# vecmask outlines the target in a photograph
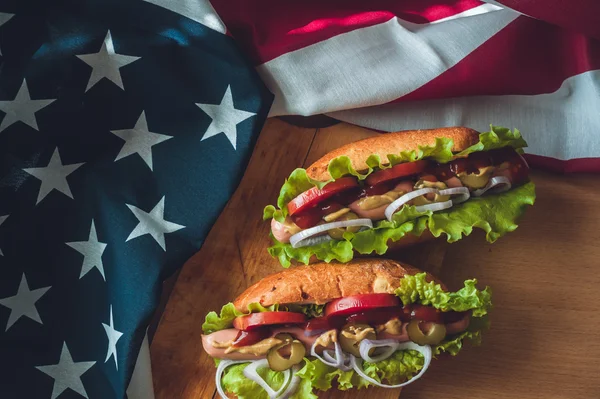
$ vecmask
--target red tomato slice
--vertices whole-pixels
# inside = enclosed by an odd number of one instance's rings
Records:
[[[269,337],[270,333],[269,328],[257,328],[250,331],[244,331],[240,330],[237,335],[231,347],[240,347],[249,346],[260,341]]]
[[[343,206],[336,202],[327,201],[327,203],[323,203],[322,205],[308,209],[304,211],[297,213],[291,217],[295,224],[299,226],[300,228],[305,229],[312,227],[316,225],[321,221],[322,217],[328,214],[333,213],[343,208]]]
[[[290,215],[294,215],[294,214],[311,207],[328,198],[340,192],[359,185],[355,177],[349,176],[339,179],[326,185],[321,189],[314,187],[302,193],[292,200],[287,205],[288,211]]]
[[[442,314],[443,322],[446,324],[452,323],[461,320],[465,317],[468,312],[458,312],[450,311],[448,312],[444,312],[440,314]]]
[[[402,321],[405,322],[415,319],[424,321],[440,323],[450,323],[462,320],[467,312],[456,312],[452,311],[446,312],[442,312],[430,306],[426,306],[417,304],[412,305],[377,308],[362,312],[355,313],[345,318],[345,323],[361,323],[373,325],[384,324],[393,318],[397,318]]]
[[[420,180],[422,180],[430,182],[437,182],[438,180],[435,175],[429,174],[424,175],[420,176]]]
[[[328,317],[346,315],[376,308],[399,306],[401,303],[398,297],[392,294],[362,294],[337,299],[328,303],[325,308],[325,315]]]
[[[369,186],[364,189],[366,197],[367,196],[382,195],[393,189],[396,185],[391,182],[383,182],[374,186]]]
[[[304,328],[308,334],[312,335],[312,333],[317,334],[329,330],[333,328],[332,326],[337,323],[332,323],[332,320],[324,316],[311,319],[307,322]]]
[[[410,321],[410,309],[397,306],[395,307],[389,307],[373,309],[368,311],[354,314],[347,317],[347,323],[360,323],[373,325],[384,324],[395,317],[403,321]]]
[[[291,312],[279,311],[274,312],[268,312],[254,313],[249,315],[236,317],[233,322],[233,326],[238,330],[247,331],[257,329],[257,328],[269,325],[286,324],[300,324],[306,322],[306,317],[304,314]]]
[[[302,229],[306,229],[317,225],[319,221],[321,221],[322,217],[322,213],[321,209],[317,208],[313,208],[291,216],[292,221],[299,227]]]
[[[508,170],[510,174],[510,179],[512,184],[515,185],[521,184],[527,180],[529,172],[529,167],[527,163],[523,157],[515,151],[511,155],[507,160],[510,166],[509,166]]]
[[[413,175],[420,173],[427,167],[428,163],[426,160],[420,160],[418,161],[398,164],[390,168],[381,170],[374,173],[369,176],[365,179],[366,184],[373,186],[383,182]]]
[[[418,305],[411,305],[410,308],[411,312],[410,314],[412,319],[441,323],[442,321],[442,312],[430,306]]]

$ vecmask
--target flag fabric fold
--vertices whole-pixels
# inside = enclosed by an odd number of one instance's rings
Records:
[[[491,124],[520,129],[531,144],[527,150],[532,165],[555,171],[580,172],[600,172],[600,114],[597,110],[600,99],[600,41],[597,34],[600,23],[600,4],[586,1],[568,6],[560,1],[502,1],[484,2],[477,0],[372,1],[367,3],[356,1],[305,2],[291,5],[284,2],[233,1],[215,0],[211,3],[233,36],[255,65],[265,83],[275,95],[270,116],[325,114],[339,120],[383,131],[392,131],[454,125],[466,125],[479,130],[487,130]],[[266,8],[261,13],[259,3]]]

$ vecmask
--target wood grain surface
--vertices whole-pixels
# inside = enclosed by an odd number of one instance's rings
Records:
[[[597,176],[562,176],[533,172],[538,198],[534,207],[530,208],[517,230],[493,244],[488,244],[479,232],[454,244],[437,241],[423,244],[389,255],[436,274],[452,288],[458,288],[464,279],[476,277],[481,286],[490,285],[493,290],[492,328],[487,332],[480,347],[466,346],[457,357],[441,357],[434,361],[425,376],[402,390],[402,398],[600,398],[600,383],[597,360],[600,356],[600,276],[597,272],[600,255],[600,189]],[[214,363],[203,351],[200,338],[202,324],[207,311],[217,310],[263,276],[280,270],[280,264],[268,255],[266,248],[270,245],[268,223],[262,221],[262,209],[266,204],[274,203],[283,180],[294,168],[307,165],[337,146],[374,134],[368,130],[341,124],[321,129],[295,127],[274,118],[267,121],[241,184],[214,226],[201,250],[185,264],[178,278],[151,345],[152,366],[156,398],[215,398]],[[400,390],[371,389],[321,393],[319,398],[399,398]]]

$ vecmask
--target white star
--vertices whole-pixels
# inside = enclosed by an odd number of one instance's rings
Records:
[[[106,280],[102,260],[101,258],[107,244],[98,241],[97,234],[93,219],[92,220],[88,241],[72,242],[65,243],[85,256],[84,258],[80,275],[80,279],[95,267],[96,269],[97,267],[105,282]]]
[[[47,166],[46,167],[28,168],[22,170],[41,180],[41,184],[37,200],[36,205],[48,195],[51,191],[55,189],[73,199],[73,196],[66,178],[84,163],[71,164],[67,165],[63,165],[57,148],[56,148]]]
[[[164,234],[173,232],[184,228],[185,226],[166,221],[164,218],[164,207],[165,197],[163,196],[162,198],[152,210],[148,213],[132,205],[127,204],[128,209],[129,208],[139,221],[137,225],[126,240],[127,241],[149,233],[165,252],[166,251],[166,247]]]
[[[57,99],[37,100],[33,100],[31,99],[26,80],[23,80],[23,82],[13,101],[0,101],[0,110],[4,111],[6,114],[0,125],[0,133],[9,126],[16,122],[20,121],[39,131],[35,114],[38,111],[56,100]]]
[[[14,15],[15,14],[0,12],[0,27],[10,20]]]
[[[51,365],[36,366],[36,368],[54,379],[53,389],[51,399],[55,399],[63,392],[69,388],[88,399],[88,396],[80,377],[95,364],[95,361],[74,362],[65,341],[64,341],[59,361],[57,364]]]
[[[197,106],[203,110],[206,114],[212,118],[212,121],[201,140],[202,141],[223,132],[231,143],[234,149],[236,149],[237,134],[236,125],[241,122],[255,115],[255,113],[239,110],[234,107],[230,86],[228,86],[220,104],[216,105],[212,104],[204,104],[196,103]]]
[[[172,138],[173,137],[152,132],[149,132],[144,110],[142,112],[135,125],[132,129],[116,130],[111,131],[111,132],[125,141],[125,143],[121,149],[115,160],[116,161],[133,154],[137,153],[148,166],[153,171],[152,146]]]
[[[10,20],[14,15],[14,14],[0,12],[0,27]],[[0,50],[0,55],[2,55],[2,53]]]
[[[114,329],[112,306],[111,304],[110,309],[110,316],[109,325],[102,323],[106,333],[108,340],[108,346],[107,355],[105,360],[105,364],[109,359],[110,357],[114,355],[115,364],[118,371],[117,352],[116,344],[123,334],[123,333],[118,331]]]
[[[11,311],[5,331],[6,331],[17,321],[23,316],[26,316],[35,321],[41,324],[43,324],[35,304],[51,287],[46,287],[33,290],[29,289],[25,274],[23,274],[17,293],[15,296],[0,299],[0,304],[12,310]]]
[[[115,52],[113,41],[110,31],[108,31],[100,51],[96,53],[81,55],[76,56],[93,68],[91,75],[86,88],[86,92],[99,81],[103,78],[107,78],[122,89],[124,88],[119,69],[137,60],[142,57],[122,55]]]
[[[0,227],[4,222],[9,216],[10,215],[6,215],[4,216],[0,216]],[[0,250],[0,256],[3,256],[3,253],[1,247]]]

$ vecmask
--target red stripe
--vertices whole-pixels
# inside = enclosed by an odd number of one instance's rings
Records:
[[[526,159],[531,168],[539,169],[557,173],[600,173],[600,158],[580,158],[567,160],[563,160],[537,155],[529,154],[525,154]]]
[[[395,17],[415,23],[425,23],[442,19],[481,5],[480,0],[407,0],[403,1],[373,0],[369,1],[359,0],[314,0],[299,2],[272,0],[211,0],[212,4],[232,35],[256,66],[284,54],[353,30],[383,23]]]
[[[568,29],[573,31],[582,33],[600,40],[600,2],[597,0],[578,0],[574,1],[554,0],[499,0],[498,2],[506,6],[530,16]]]
[[[481,95],[521,94],[528,95],[556,92],[566,78],[591,70],[600,69],[600,42],[546,23],[526,17],[519,17],[450,69],[421,87],[396,101],[409,101],[436,98],[442,98]]]

